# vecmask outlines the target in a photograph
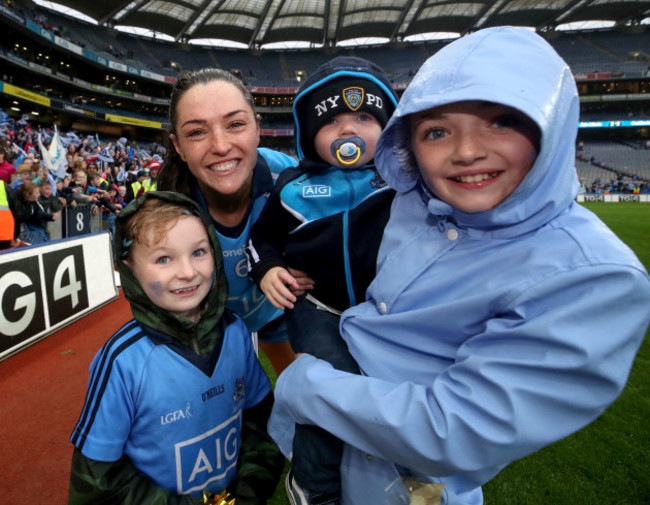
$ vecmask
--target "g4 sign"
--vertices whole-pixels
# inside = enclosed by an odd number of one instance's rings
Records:
[[[88,308],[88,291],[82,246],[78,245],[0,264],[0,352],[10,348],[22,341]]]
[[[45,329],[45,324],[42,293],[40,287],[40,272],[38,266],[38,257],[31,257],[0,265],[0,298],[1,302],[0,321],[0,333],[3,337],[0,343],[0,351],[11,347],[17,342],[21,341],[24,334],[32,335],[40,332]]]

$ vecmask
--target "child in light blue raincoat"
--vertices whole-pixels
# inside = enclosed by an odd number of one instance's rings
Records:
[[[593,214],[574,201],[579,187],[574,162],[580,98],[569,67],[543,38],[524,28],[498,27],[479,31],[447,45],[424,64],[402,97],[379,142],[375,158],[380,175],[397,191],[378,257],[377,274],[367,292],[365,302],[343,313],[340,330],[364,376],[348,375],[309,355],[301,355],[277,380],[270,432],[286,450],[292,421],[320,426],[346,442],[342,467],[342,505],[409,504],[409,494],[429,495],[431,502],[446,505],[482,505],[482,486],[510,463],[579,430],[597,418],[620,395],[650,319],[650,280],[638,258]]]

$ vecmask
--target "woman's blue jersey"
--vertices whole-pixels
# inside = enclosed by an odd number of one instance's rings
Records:
[[[278,175],[284,168],[297,165],[296,160],[282,153],[263,148],[258,148],[258,162],[255,168],[252,204],[245,227],[240,230],[235,237],[221,232],[218,223],[214,223],[222,247],[224,266],[228,280],[229,288],[228,308],[241,316],[251,332],[255,332],[271,321],[283,315],[283,311],[276,308],[269,302],[261,291],[248,276],[248,268],[245,247],[253,224],[259,217],[273,187],[274,182]],[[206,207],[205,201],[200,194],[194,196],[202,206]]]

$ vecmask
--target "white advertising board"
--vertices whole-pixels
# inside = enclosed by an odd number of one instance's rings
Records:
[[[115,281],[110,233],[102,232],[39,245],[5,251],[0,254],[0,361],[118,297],[118,292]]]

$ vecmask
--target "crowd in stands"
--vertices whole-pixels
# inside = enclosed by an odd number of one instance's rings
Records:
[[[593,180],[587,185],[586,181],[581,178],[582,193],[605,194],[650,194],[650,185],[647,181],[631,180],[625,177],[620,180],[614,179],[607,179],[597,178]]]
[[[20,224],[20,242],[27,244],[43,243],[49,240],[47,222],[59,220],[63,209],[69,206],[87,205],[93,215],[101,213],[106,229],[113,231],[116,215],[132,200],[144,192],[155,189],[155,178],[160,168],[164,148],[156,144],[149,145],[146,149],[123,138],[102,142],[97,135],[81,139],[75,132],[59,132],[52,128],[31,123],[24,118],[19,120],[12,119],[5,112],[0,112],[0,177],[18,204],[14,217]],[[57,135],[65,149],[65,156],[57,167],[48,167],[40,146],[47,149]]]
[[[614,166],[604,161],[600,160],[595,156],[586,154],[579,148],[576,155],[577,167],[581,182],[581,193],[608,194],[650,194],[650,181],[642,176],[627,169]],[[589,170],[583,170],[581,165],[587,165],[601,170],[592,177],[587,177]],[[610,173],[611,177],[602,176],[603,173]]]
[[[155,178],[160,169],[164,148],[158,144],[139,145],[124,138],[101,142],[97,134],[81,138],[74,132],[58,132],[59,137],[66,150],[65,161],[57,176],[44,164],[39,147],[39,135],[43,145],[47,148],[55,133],[54,128],[31,123],[24,117],[18,121],[0,110],[0,177],[14,193],[21,210],[16,217],[21,227],[20,241],[27,244],[41,243],[49,240],[47,222],[59,220],[63,209],[68,206],[88,205],[93,215],[100,213],[106,229],[113,231],[115,218],[121,209],[144,192],[155,189]],[[576,164],[581,183],[580,194],[650,194],[650,180],[638,174],[611,165],[586,152],[578,146]]]

